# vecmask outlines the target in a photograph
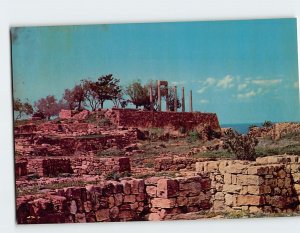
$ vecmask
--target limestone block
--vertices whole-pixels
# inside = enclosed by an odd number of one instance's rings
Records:
[[[257,175],[238,175],[237,178],[237,184],[242,185],[262,185],[264,183],[264,179],[261,177]]]
[[[232,206],[230,207],[235,206],[236,206],[237,202],[237,196],[235,195],[230,194],[226,194],[225,197],[225,204],[228,206]]]
[[[237,198],[237,204],[238,206],[247,205],[258,206],[264,204],[264,200],[261,196],[251,195],[238,195]]]
[[[161,221],[162,220],[159,213],[150,213],[148,219],[150,221]]]
[[[260,186],[254,185],[250,185],[252,186],[247,186],[247,193],[250,194],[256,195],[260,194]]]
[[[247,169],[248,165],[244,163],[240,162],[235,162],[237,163],[232,163],[231,165],[226,167],[225,170],[226,173],[236,174],[240,174]]]
[[[224,184],[223,189],[224,192],[233,193],[239,193],[241,191],[242,187],[241,185],[230,185]]]
[[[146,186],[146,192],[148,196],[152,197],[156,197],[157,195],[156,196],[157,191],[157,187],[155,186]]]
[[[221,192],[217,192],[214,197],[215,197],[215,200],[223,200],[224,198],[224,194]]]
[[[178,182],[177,180],[163,179],[159,179],[157,183],[157,197],[167,198],[172,197],[178,196],[179,188]]]
[[[248,174],[251,175],[267,175],[269,172],[269,168],[265,166],[250,166],[248,169]]]
[[[225,173],[224,176],[224,183],[227,184],[232,184],[231,174],[229,173]]]
[[[176,198],[171,198],[167,199],[163,198],[153,198],[151,201],[152,207],[163,208],[173,208],[175,206],[176,202]]]

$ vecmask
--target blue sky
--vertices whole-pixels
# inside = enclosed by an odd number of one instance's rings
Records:
[[[42,97],[53,94],[59,99],[62,95],[65,88],[71,88],[82,79],[87,78],[96,80],[99,76],[112,73],[116,78],[120,79],[123,86],[127,85],[132,81],[138,79],[145,83],[150,80],[168,80],[170,85],[184,86],[186,90],[186,106],[188,106],[188,90],[193,90],[193,106],[195,111],[216,112],[221,123],[238,123],[272,121],[300,121],[299,90],[298,72],[296,19],[273,19],[271,20],[257,20],[163,23],[98,25],[80,26],[33,27],[13,28],[12,56],[13,64],[13,82],[14,96],[23,99],[29,99],[32,103]]]

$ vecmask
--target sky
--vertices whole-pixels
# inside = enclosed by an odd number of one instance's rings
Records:
[[[168,23],[112,24],[102,25],[23,27],[11,28],[12,48],[13,86],[14,98],[27,99],[32,103],[48,95],[55,95],[57,99],[61,98],[65,88],[71,88],[83,79],[95,80],[102,75],[111,74],[120,80],[121,85],[125,87],[133,81],[138,79],[145,83],[151,80],[165,80],[169,82],[169,86],[177,85],[179,98],[181,98],[181,86],[185,87],[186,110],[188,110],[188,91],[193,90],[193,111],[216,113],[221,124],[246,123],[257,123],[269,120],[273,122],[292,121],[300,121],[299,85],[297,49],[297,36],[296,19],[265,19],[261,20],[209,21]]]

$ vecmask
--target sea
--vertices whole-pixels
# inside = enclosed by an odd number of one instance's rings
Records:
[[[221,124],[221,127],[224,128],[232,128],[234,129],[241,134],[247,134],[250,126],[256,125],[256,126],[260,127],[264,124],[262,123],[241,123],[237,124]]]

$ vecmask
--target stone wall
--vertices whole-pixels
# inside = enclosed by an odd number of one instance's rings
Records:
[[[290,156],[284,155],[259,158],[254,162],[231,160],[196,162],[196,176],[190,177],[167,178],[163,177],[152,177],[144,180],[127,178],[120,181],[110,181],[84,187],[73,187],[51,191],[47,194],[39,194],[17,198],[17,223],[80,222],[113,221],[152,220],[165,220],[172,219],[178,214],[205,211],[218,213],[243,210],[251,213],[270,212],[275,213],[299,211],[300,187],[300,156]],[[93,165],[91,161],[82,159],[80,165],[82,170],[89,169],[89,166]],[[115,166],[111,160],[111,168]]]
[[[141,220],[165,220],[171,218],[174,214],[193,212],[201,210],[207,210],[211,207],[210,200],[210,181],[207,177],[175,178],[177,179],[152,177],[146,180],[138,179],[124,179],[119,182],[113,181],[102,182],[96,185],[88,185],[85,187],[71,187],[52,191],[50,195],[42,194],[24,196],[17,198],[17,221],[19,224],[32,223],[59,223],[82,222],[124,221]]]
[[[16,174],[25,175],[24,164],[27,166],[26,171],[26,175],[28,169],[28,173],[32,174],[36,174],[41,177],[48,176],[57,176],[62,173],[67,173],[81,175],[104,175],[112,172],[121,173],[126,172],[130,172],[131,170],[129,158],[124,157],[110,158],[104,158],[82,157],[77,157],[69,159],[62,158],[48,159],[42,158],[34,159],[30,159],[27,164],[19,162],[16,165]],[[21,173],[20,171],[20,167],[22,168]]]
[[[215,211],[246,210],[252,212],[282,212],[293,211],[299,209],[299,200],[300,192],[299,188],[300,178],[299,180],[300,171],[299,156],[269,156],[271,157],[258,158],[256,162],[236,161],[227,160],[203,162],[196,162],[196,171],[208,174],[211,180],[212,208]]]
[[[162,171],[178,171],[182,170],[182,169],[191,171],[195,170],[195,163],[201,159],[192,158],[186,157],[177,157],[165,156],[167,157],[162,156],[161,158],[156,158],[154,161],[154,167],[155,171],[159,172]]]
[[[76,158],[71,160],[72,167],[75,174],[81,175],[85,174],[90,175],[101,175],[110,173],[114,172],[118,173],[129,172],[131,171],[130,161],[129,158],[124,157],[106,158],[83,157],[82,157],[78,158]]]
[[[28,162],[27,167],[28,173],[35,174],[36,174],[41,177],[48,176],[57,176],[62,173],[73,173],[73,170],[71,166],[71,162],[70,159],[30,159]]]
[[[171,219],[174,215],[182,213],[196,212],[202,210],[206,210],[210,209],[211,205],[210,182],[209,178],[205,176],[195,176],[197,177],[181,178],[172,179],[168,178],[159,178],[157,177],[146,179],[145,183],[146,185],[146,193],[148,198],[149,210],[149,214],[147,217],[148,220],[164,220]]]
[[[107,182],[96,185],[91,185],[84,187],[73,187],[57,190],[48,195],[24,196],[17,199],[17,221],[19,224],[34,223],[60,223],[83,222],[96,222],[119,221],[123,221],[142,220],[145,209],[145,191],[144,180],[124,180],[120,182]]]
[[[217,116],[215,113],[186,112],[165,112],[145,111],[141,111],[130,109],[116,109],[107,110],[106,117],[119,126],[145,128],[160,127],[158,128],[171,128],[177,130],[183,128],[186,130],[190,130],[200,126],[210,125],[211,130],[218,132],[221,131]]]
[[[15,163],[15,177],[18,178],[22,176],[26,176],[27,174],[27,164],[28,164],[27,160],[23,160],[25,159],[21,160],[17,160]]]

